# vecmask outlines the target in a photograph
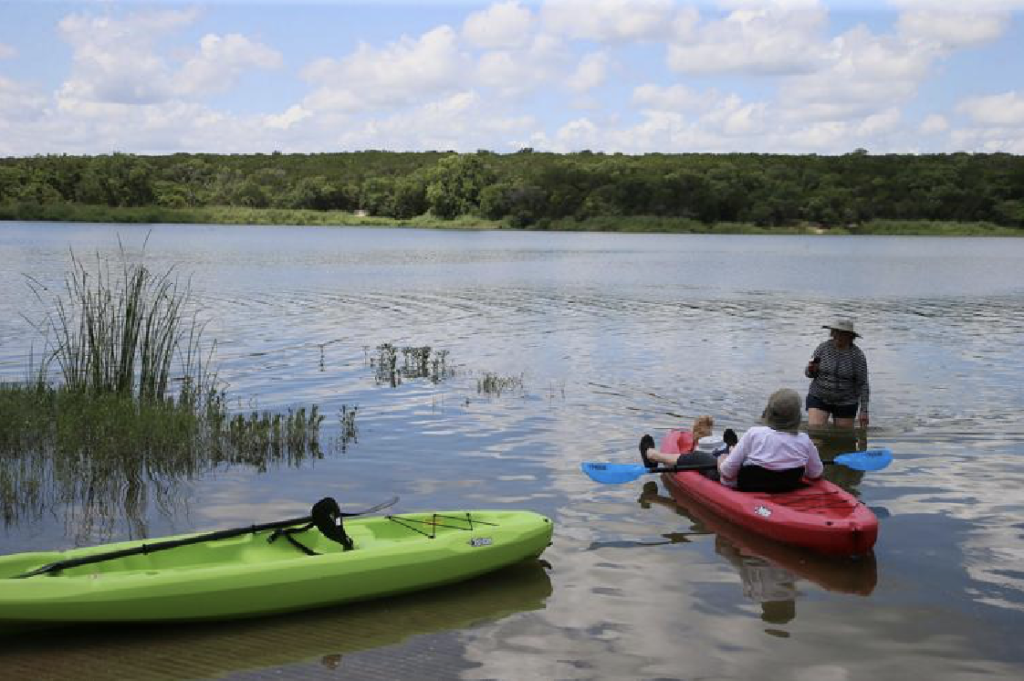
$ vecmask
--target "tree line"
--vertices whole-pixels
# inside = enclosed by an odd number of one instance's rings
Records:
[[[689,219],[705,223],[740,222],[772,227],[811,223],[826,227],[856,225],[878,219],[977,222],[1024,228],[1024,157],[1003,153],[981,154],[874,155],[862,150],[838,156],[757,154],[659,154],[631,155],[582,152],[562,155],[523,149],[513,154],[373,151],[313,154],[182,154],[147,156],[120,153],[92,156],[51,155],[0,159],[0,203],[11,214],[31,214],[30,207],[58,203],[120,207],[157,206],[170,209],[222,206],[364,212],[368,215],[405,219],[428,214],[443,220],[473,215],[520,228],[544,228],[555,220],[646,216]]]

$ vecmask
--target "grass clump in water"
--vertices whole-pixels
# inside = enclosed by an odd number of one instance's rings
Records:
[[[308,458],[321,458],[319,431],[323,418],[316,405],[283,414],[259,413],[230,417],[223,391],[217,388],[217,373],[210,369],[213,347],[205,351],[201,342],[203,327],[193,310],[189,283],[181,284],[171,270],[157,276],[143,264],[129,262],[122,248],[119,272],[97,258],[97,266],[90,270],[72,252],[72,268],[41,327],[47,341],[47,351],[39,366],[28,369],[32,378],[21,384],[0,384],[0,514],[7,525],[24,515],[39,515],[48,503],[61,503],[82,512],[84,517],[110,519],[114,510],[124,511],[133,523],[142,524],[149,490],[155,490],[161,504],[174,499],[174,485],[224,464],[246,464],[265,471],[270,463],[285,462],[294,465]],[[49,292],[40,282],[30,282],[40,300]]]
[[[358,406],[353,406],[350,410],[347,405],[342,405],[338,415],[341,434],[339,438],[339,445],[343,453],[347,448],[350,442],[358,442],[358,430],[356,422],[356,415],[358,410]]]
[[[377,346],[377,357],[369,361],[375,369],[375,379],[378,384],[388,384],[392,387],[397,387],[405,379],[425,378],[434,383],[438,383],[452,376],[454,372],[448,365],[448,350],[434,350],[429,346],[405,346],[400,349],[390,343],[384,343]],[[400,352],[403,360],[400,365],[398,358]]]
[[[489,372],[485,372],[483,376],[477,380],[477,390],[479,394],[498,396],[505,392],[513,391],[522,392],[524,388],[524,383],[523,376],[501,376],[495,373]]]

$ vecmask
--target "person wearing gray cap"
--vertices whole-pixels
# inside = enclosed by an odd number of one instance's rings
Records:
[[[861,335],[855,331],[853,321],[848,319],[837,319],[834,323],[822,326],[830,330],[830,339],[818,345],[805,369],[805,376],[812,379],[806,398],[809,427],[827,426],[830,416],[838,427],[852,428],[856,417],[861,427],[867,427],[869,420],[868,407],[870,392],[867,361],[863,352],[853,341]]]
[[[822,476],[823,467],[818,450],[807,434],[798,431],[801,422],[802,402],[799,394],[792,389],[782,388],[771,395],[762,415],[765,425],[748,429],[728,454],[719,459],[718,467],[722,484],[744,491],[783,492],[798,488],[803,478],[816,479]]]

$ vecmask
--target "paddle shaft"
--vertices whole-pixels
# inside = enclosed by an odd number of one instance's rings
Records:
[[[76,558],[53,562],[15,577],[19,579],[60,571],[64,569],[136,555],[145,554],[210,541],[224,539],[267,530],[279,529],[313,522],[312,516],[303,517],[237,528],[221,530],[175,540],[167,540],[114,551],[104,552]],[[359,512],[351,513],[342,513],[343,518],[367,514],[390,506],[398,501],[398,496],[389,501]]]
[[[710,463],[708,464],[682,466],[660,467],[646,470],[647,473],[670,473],[692,471],[717,470],[717,464]],[[826,466],[831,465],[844,465],[843,463],[831,460],[826,460],[821,463]]]

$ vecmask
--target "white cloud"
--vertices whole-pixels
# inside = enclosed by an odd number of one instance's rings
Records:
[[[681,73],[702,74],[740,71],[748,73],[777,74],[807,72],[818,66],[824,57],[822,35],[827,22],[827,12],[815,3],[796,3],[754,4],[744,2],[732,4],[742,5],[723,18],[697,26],[669,45],[667,62],[673,70]]]
[[[901,114],[899,110],[893,106],[880,112],[866,116],[859,124],[857,128],[857,135],[869,137],[893,132],[897,127],[901,119]]]
[[[743,143],[743,148],[764,149],[776,115],[767,101],[747,101],[735,94],[722,94],[715,90],[697,92],[680,85],[663,88],[651,85],[637,87],[633,96],[634,103],[644,108],[645,122],[627,134],[636,141],[646,140],[653,144],[660,134],[667,149],[679,151],[694,150],[693,146],[678,145],[697,145],[698,150],[735,149],[735,138],[751,138]],[[659,148],[652,145],[641,150],[648,151]],[[690,113],[690,118],[684,118],[682,112]]]
[[[990,153],[1001,152],[1015,154],[1024,154],[1024,129],[1017,127],[1013,128],[966,128],[953,131],[950,135],[955,148]]]
[[[960,103],[957,108],[968,115],[974,122],[988,126],[999,126],[1024,127],[1024,95],[1015,91],[988,96],[970,98]]]
[[[632,97],[633,103],[644,109],[663,111],[682,111],[691,110],[703,107],[707,101],[704,96],[682,85],[676,85],[664,87],[653,84],[645,84],[635,88]]]
[[[602,135],[595,124],[586,118],[581,118],[569,122],[560,127],[556,133],[555,137],[557,145],[567,151],[577,151],[592,148]]]
[[[343,48],[303,69],[308,95],[245,116],[202,103],[203,95],[228,90],[251,71],[278,68],[284,59],[272,46],[238,33],[229,25],[205,26],[208,16],[195,10],[160,10],[120,14],[111,9],[72,14],[59,24],[59,34],[72,49],[67,81],[40,84],[11,79],[23,60],[0,61],[0,154],[205,151],[220,152],[380,148],[401,149],[514,150],[524,146],[561,151],[589,149],[630,153],[703,151],[842,152],[861,146],[874,151],[929,148],[1024,152],[1024,90],[964,99],[949,120],[938,112],[906,122],[903,108],[928,104],[914,99],[925,82],[963,72],[933,68],[957,57],[954,50],[1009,39],[1005,21],[1013,2],[978,0],[951,13],[949,2],[894,0],[903,12],[883,34],[861,25],[830,38],[824,4],[815,0],[720,0],[716,3],[609,0],[565,0],[540,7],[529,0],[500,0],[462,12],[465,21],[384,42]],[[728,74],[731,92],[719,91],[643,61],[663,55],[676,74]],[[614,99],[594,96],[609,84],[627,94]],[[0,60],[17,56],[13,48],[0,43]],[[586,117],[565,112],[589,103]],[[750,75],[759,76],[754,90],[744,90]]]
[[[795,120],[842,120],[870,115],[881,108],[909,100],[927,76],[936,53],[923,45],[908,45],[886,36],[877,36],[861,26],[835,38],[829,46],[828,67],[811,74],[790,77],[783,80],[779,99],[789,118]]]
[[[0,75],[0,130],[2,130],[5,122],[10,123],[20,121],[30,120],[37,116],[41,115],[45,108],[46,100],[41,94],[22,84],[4,77]]]
[[[255,68],[270,69],[279,67],[282,62],[280,53],[238,34],[230,34],[223,36],[208,34],[201,39],[199,51],[185,63],[181,70],[174,77],[175,91],[184,95],[221,91],[230,87],[244,71],[251,67]]]
[[[390,116],[369,118],[360,125],[348,125],[334,140],[338,147],[348,149],[451,150],[466,152],[484,148],[511,151],[524,146],[523,141],[538,124],[531,116],[511,115],[493,106],[491,102],[472,91],[462,91]]]
[[[123,18],[77,14],[68,15],[59,24],[60,34],[73,48],[71,79],[65,82],[61,89],[61,98],[67,101],[87,101],[125,103],[145,103],[163,100],[171,97],[170,68],[154,49],[157,38],[190,24],[196,17],[196,11],[156,11],[131,14]]]
[[[70,109],[92,103],[148,104],[224,90],[231,86],[248,67],[271,68],[280,65],[281,57],[277,52],[237,34],[224,36],[208,35],[201,40],[198,50],[181,65],[166,59],[156,50],[158,41],[193,23],[198,15],[194,10],[182,11],[157,11],[131,14],[122,18],[79,14],[69,15],[59,23],[60,34],[73,48],[71,77],[60,86],[58,97],[61,106]]]
[[[737,102],[736,108],[728,113],[723,119],[721,129],[725,135],[744,137],[764,133],[766,126],[767,105],[763,102],[741,103]]]
[[[551,0],[544,5],[541,14],[544,28],[548,31],[575,39],[590,40],[601,42],[616,42],[649,40],[667,37],[673,27],[676,8],[673,0]]]
[[[440,26],[415,39],[406,36],[382,49],[376,49],[364,43],[351,55],[340,60],[322,59],[311,64],[304,71],[305,78],[321,87],[307,99],[306,106],[313,109],[363,110],[378,107],[393,107],[411,104],[423,99],[456,91],[465,85],[464,76],[472,71],[472,64],[467,55],[460,51],[456,34],[449,26]]]
[[[265,122],[268,127],[276,129],[285,130],[291,128],[300,122],[309,118],[313,114],[299,105],[294,105],[281,114],[275,115],[269,115],[264,118]]]
[[[919,129],[923,134],[930,135],[944,132],[949,129],[949,122],[944,116],[937,114],[929,114],[922,122]]]
[[[585,54],[580,61],[575,72],[568,78],[568,85],[574,92],[585,92],[599,86],[605,82],[609,65],[609,56],[603,52]]]
[[[21,135],[31,146],[16,153],[108,153],[115,150],[130,151],[134,153],[169,153],[184,150],[199,150],[212,153],[233,153],[273,149],[270,132],[260,117],[237,117],[224,114],[197,103],[173,102],[145,105],[83,101],[74,109],[45,110],[18,128]]]
[[[970,0],[969,5],[973,11],[983,11],[994,12],[1020,10],[1024,9],[1024,0]],[[899,9],[914,11],[915,10],[925,11],[949,9],[951,4],[948,0],[888,0],[888,4]]]
[[[528,43],[534,23],[534,18],[530,10],[522,5],[516,0],[491,5],[488,9],[470,14],[463,24],[462,35],[468,42],[477,47],[489,49],[513,49],[522,47]]]
[[[494,89],[501,97],[517,97],[548,84],[560,81],[568,77],[570,66],[570,55],[561,40],[549,35],[537,35],[526,49],[519,51],[497,51],[484,53],[478,61],[476,74],[480,85]]]
[[[982,12],[971,6],[970,10],[961,8],[933,10],[912,10],[899,15],[898,26],[900,33],[908,38],[933,41],[945,49],[953,49],[983,44],[995,40],[1003,34],[1010,22],[1010,12]]]
[[[501,90],[506,89],[510,93],[519,92],[525,84],[524,79],[528,75],[523,67],[521,60],[517,59],[515,54],[509,51],[494,51],[482,55],[477,66],[480,81],[485,85]]]

